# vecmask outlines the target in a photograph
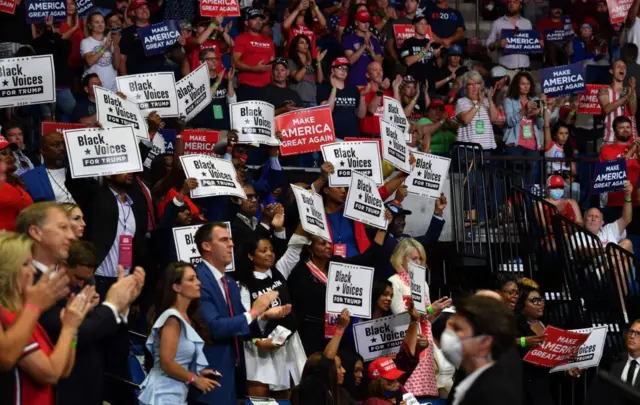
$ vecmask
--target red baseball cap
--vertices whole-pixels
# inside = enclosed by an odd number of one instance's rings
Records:
[[[337,57],[332,63],[331,67],[334,68],[341,66],[350,66],[349,61],[344,57]]]
[[[147,0],[134,0],[130,3],[129,7],[129,11],[134,11],[138,8],[144,5],[147,5],[148,7],[148,3]]]
[[[355,19],[356,21],[361,22],[369,22],[371,21],[371,17],[370,13],[366,10],[359,10],[356,14]]]
[[[15,143],[11,143],[7,141],[7,140],[4,136],[0,135],[0,150],[3,150],[9,147],[14,151],[18,149],[17,145]]]
[[[565,184],[564,179],[559,175],[553,175],[548,178],[547,183],[547,188],[564,188]]]
[[[393,359],[389,357],[383,357],[375,360],[370,364],[368,370],[369,377],[372,381],[381,377],[387,380],[393,381],[398,379],[405,373],[397,368]]]
[[[441,99],[433,98],[428,106],[428,108],[444,108],[445,106],[445,104]]]

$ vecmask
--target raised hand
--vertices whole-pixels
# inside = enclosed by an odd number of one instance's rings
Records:
[[[30,273],[23,288],[23,300],[24,304],[31,304],[43,311],[51,307],[57,302],[69,294],[69,278],[66,274],[66,270],[59,270],[51,277],[44,276],[40,278],[36,284],[33,284],[33,273]]]

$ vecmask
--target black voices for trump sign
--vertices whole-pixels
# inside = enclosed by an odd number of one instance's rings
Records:
[[[409,126],[409,123],[402,106],[400,102],[391,97],[384,96],[383,101],[383,115],[382,119],[400,128],[405,135],[405,140],[410,140],[410,135],[408,130]]]
[[[385,209],[384,202],[380,196],[378,189],[374,181],[368,177],[358,172],[353,171],[351,181],[345,205],[344,214],[345,217],[385,230],[387,229],[387,221],[385,217]]]
[[[128,100],[122,98],[109,90],[98,86],[94,86],[94,91],[96,103],[96,113],[98,122],[105,128],[116,126],[130,125],[133,129],[135,134],[138,138],[148,140],[149,136],[146,121],[141,112],[136,104]]]
[[[52,55],[44,55],[40,56],[35,56],[16,58],[8,58],[0,59],[0,108],[15,106],[20,106],[30,104],[55,103],[56,99],[55,84],[55,72]]]
[[[67,16],[67,4],[66,0],[25,0],[26,16],[26,22],[30,24],[44,22],[48,16],[52,16],[55,22],[62,22],[66,20]]]
[[[255,143],[276,146],[281,143],[275,138],[274,111],[274,105],[261,101],[254,100],[235,103],[230,105],[231,128],[238,131],[238,143]]]
[[[405,139],[402,129],[382,119],[380,119],[380,126],[383,151],[383,159],[396,168],[406,173],[410,173],[411,169],[409,150],[407,145]]]
[[[448,174],[451,159],[435,155],[419,152],[413,152],[416,163],[410,174],[405,181],[409,193],[425,197],[439,198]]]
[[[363,141],[359,142],[341,142],[323,145],[322,152],[324,160],[332,163],[335,169],[334,173],[329,176],[329,187],[347,187],[350,185],[352,172],[359,172],[373,179],[377,185],[383,185],[382,167],[380,159],[380,144],[376,141]]]
[[[302,227],[304,231],[322,238],[330,242],[331,238],[322,199],[320,195],[310,190],[305,190],[304,188],[291,184],[291,187],[294,192]]]
[[[194,178],[198,180],[198,187],[191,191],[191,198],[194,198],[225,195],[246,198],[246,194],[237,179],[237,175],[234,166],[230,160],[220,159],[207,155],[188,155],[179,157],[185,174],[187,178]]]
[[[203,63],[196,69],[175,84],[178,100],[179,112],[181,116],[185,116],[185,120],[188,122],[209,105],[212,99],[212,94],[209,85],[210,82],[207,63]]]
[[[116,81],[118,90],[127,96],[127,99],[137,104],[144,117],[148,116],[150,112],[155,111],[162,117],[175,117],[179,116],[178,98],[175,85],[175,80],[173,72],[158,72],[152,73],[123,76],[116,77]]]
[[[131,126],[122,126],[106,128],[89,128],[63,131],[72,178],[96,177],[100,176],[140,172],[143,168],[137,139]]]
[[[198,250],[195,238],[195,234],[202,224],[194,225],[179,227],[172,228],[177,260],[189,263],[194,267],[201,263],[202,259]],[[225,269],[228,273],[235,270],[234,256],[232,253],[232,261]],[[231,227],[230,222],[223,222],[226,226],[231,235]]]
[[[339,314],[345,309],[349,310],[350,315],[363,318],[371,318],[371,292],[373,281],[374,268],[370,267],[360,266],[336,262],[329,262],[329,268],[327,277],[326,300],[325,307],[327,313],[334,314]]]
[[[543,93],[550,97],[580,93],[585,91],[584,67],[580,62],[575,64],[547,68],[540,70],[542,89]]]
[[[355,323],[353,327],[354,339],[356,350],[363,358],[366,363],[380,357],[387,357],[398,353],[405,337],[410,323],[410,315],[406,312],[403,313],[380,318],[369,321]]]

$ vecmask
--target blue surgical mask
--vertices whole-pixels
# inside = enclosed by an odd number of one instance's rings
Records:
[[[549,192],[550,198],[555,201],[556,201],[563,198],[564,194],[564,189],[551,189]]]

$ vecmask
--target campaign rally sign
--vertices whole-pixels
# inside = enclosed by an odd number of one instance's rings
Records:
[[[548,42],[562,43],[563,42],[567,39],[567,34],[565,30],[563,29],[549,29],[544,31],[544,40]]]
[[[393,24],[394,37],[395,39],[397,49],[402,49],[403,44],[406,39],[412,38],[415,34],[415,29],[413,24]]]
[[[551,97],[580,93],[585,91],[584,67],[580,62],[575,64],[546,68],[540,71],[542,86],[542,92]]]
[[[50,133],[57,132],[62,134],[64,130],[78,129],[87,128],[87,125],[78,123],[69,123],[59,122],[43,121],[41,125],[41,131],[42,135]]]
[[[329,241],[332,241],[324,208],[322,197],[311,190],[307,190],[291,183],[291,187],[294,193],[299,214],[301,225],[304,231]]]
[[[598,163],[596,166],[595,175],[595,179],[592,186],[592,193],[597,194],[622,190],[627,179],[627,163],[625,159],[621,159],[619,160],[615,160]]]
[[[203,17],[215,17],[219,16],[230,17],[236,17],[240,16],[240,8],[238,0],[200,0],[200,15]]]
[[[420,405],[420,403],[414,395],[410,393],[404,393],[402,399],[405,404],[406,405]]]
[[[383,115],[381,119],[386,121],[398,127],[402,130],[405,135],[405,140],[410,141],[410,135],[408,130],[409,126],[408,120],[404,112],[404,110],[400,102],[395,99],[391,97],[384,96],[383,101]]]
[[[327,313],[332,314],[340,314],[342,310],[347,309],[352,317],[371,318],[371,293],[373,281],[374,268],[335,262],[330,262],[327,279],[325,308]]]
[[[176,257],[178,261],[189,263],[194,267],[201,263],[202,259],[198,250],[195,238],[196,231],[202,226],[202,224],[179,227],[175,227],[171,230],[173,231],[174,244],[176,251]],[[232,253],[232,262],[225,268],[227,273],[235,270],[234,256]],[[223,222],[226,226],[231,235],[231,227],[230,222]]]
[[[380,126],[383,154],[383,159],[388,162],[396,168],[404,172],[409,173],[411,172],[411,166],[409,160],[410,156],[410,152],[406,143],[403,131],[398,127],[384,120],[380,120]]]
[[[587,334],[589,334],[589,336],[582,346],[580,346],[577,356],[575,359],[569,361],[569,363],[555,367],[550,370],[550,373],[568,370],[574,368],[585,369],[598,366],[601,360],[606,338],[607,328],[605,325],[600,327],[572,330],[572,332]]]
[[[399,314],[384,317],[368,321],[355,323],[353,326],[354,340],[356,350],[363,358],[365,362],[371,361],[377,358],[391,356],[398,353],[407,331],[410,321],[410,317],[407,311]]]
[[[178,105],[178,98],[175,85],[174,72],[157,72],[134,75],[120,76],[116,78],[117,89],[128,97],[126,98],[137,104],[144,117],[147,117],[151,111],[156,111],[162,118],[179,116],[180,112]]]
[[[626,19],[630,8],[633,3],[633,0],[606,0],[607,6],[608,6],[609,18],[612,25],[623,23]]]
[[[188,122],[208,106],[212,99],[212,94],[209,86],[210,84],[208,68],[207,63],[201,65],[192,72],[174,84],[175,85],[178,101],[179,114],[185,117],[186,121]]]
[[[148,130],[146,121],[136,103],[122,98],[109,90],[98,86],[94,86],[94,90],[96,103],[96,115],[98,120],[104,128],[116,126],[129,125],[133,127],[135,134],[138,138],[148,140],[149,138]]]
[[[219,131],[215,130],[201,129],[186,129],[181,134],[184,144],[184,155],[201,154],[215,156],[214,150],[215,146],[219,139]]]
[[[331,110],[329,106],[321,106],[298,110],[282,114],[275,117],[276,130],[281,131],[282,140],[280,144],[280,151],[282,156],[296,155],[306,153],[319,151],[322,145],[335,142],[335,133]]]
[[[570,15],[564,15],[562,18],[564,30],[565,32],[565,39],[572,39],[576,36],[574,30],[573,31],[573,26]]]
[[[143,168],[137,138],[131,126],[121,126],[106,128],[88,128],[63,131],[72,178],[96,177],[116,174],[141,172]]]
[[[544,332],[546,338],[542,345],[532,348],[525,356],[523,360],[530,363],[543,367],[552,368],[567,363],[576,357],[580,348],[585,342],[590,335],[564,330],[551,326],[547,326]]]
[[[380,157],[379,143],[372,141],[364,141],[362,142],[340,142],[331,144],[323,145],[322,150],[324,160],[332,163],[335,169],[334,173],[329,176],[329,187],[347,187],[350,185],[352,172],[359,172],[373,179],[378,186],[383,184],[382,168]]]
[[[411,298],[414,303],[416,310],[423,315],[428,315],[426,308],[427,308],[427,300],[428,298],[426,288],[426,268],[418,265],[407,260],[411,292]]]
[[[380,156],[382,157],[382,140],[381,138],[377,138],[357,137],[346,137],[342,140],[344,140],[344,142],[357,142],[370,141],[377,142],[379,145]]]
[[[66,0],[25,0],[26,14],[26,22],[30,24],[44,22],[48,16],[52,16],[55,22],[61,22],[66,21],[67,15],[67,4]]]
[[[384,201],[380,196],[378,189],[374,180],[356,171],[352,171],[351,181],[345,204],[344,216],[356,221],[385,230],[387,229],[387,221],[385,217],[385,210]]]
[[[439,198],[448,174],[451,159],[431,154],[420,152],[413,152],[416,162],[415,166],[405,181],[409,193],[425,197]]]
[[[578,114],[601,115],[602,111],[598,98],[599,90],[602,88],[606,88],[610,86],[604,85],[590,84],[586,84],[586,92],[578,94],[578,101],[579,103],[577,112]]]
[[[275,138],[274,115],[274,106],[268,103],[262,101],[253,100],[230,104],[231,128],[238,131],[238,143],[255,143],[275,146],[279,145],[279,141]]]
[[[178,21],[172,20],[167,20],[160,23],[154,24],[144,27],[137,28],[137,32],[142,42],[144,52],[147,57],[164,53],[169,47],[176,43],[180,36],[180,27]]]
[[[535,30],[518,30],[517,32],[513,29],[502,30],[502,39],[507,40],[507,45],[503,50],[504,54],[525,54],[542,53],[543,50],[540,39],[540,33]]]
[[[94,6],[94,5],[92,0],[76,0],[76,7],[78,15],[82,18],[86,18],[91,10]]]
[[[15,14],[16,4],[17,0],[0,0],[0,12],[10,14],[12,15]]]
[[[194,178],[198,180],[198,187],[191,191],[191,198],[195,198],[226,195],[246,198],[246,194],[237,179],[237,174],[231,161],[212,157],[207,155],[188,155],[179,157],[187,178]]]
[[[30,104],[55,103],[56,99],[55,82],[55,74],[52,55],[47,55],[13,58],[6,58],[0,59],[0,108],[25,105]]]

